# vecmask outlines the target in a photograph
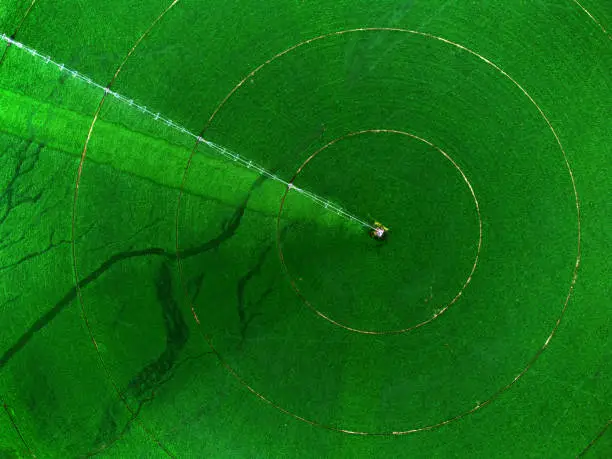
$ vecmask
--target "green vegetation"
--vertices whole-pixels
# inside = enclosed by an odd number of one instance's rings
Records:
[[[612,454],[609,397],[611,386],[610,297],[611,252],[610,103],[612,9],[605,0],[516,2],[378,1],[217,2],[154,0],[148,2],[5,0],[0,4],[0,32],[233,152],[370,222],[379,221],[391,229],[386,242],[370,239],[367,229],[294,192],[239,165],[154,118],[24,50],[0,43],[0,457],[449,457],[606,457]]]

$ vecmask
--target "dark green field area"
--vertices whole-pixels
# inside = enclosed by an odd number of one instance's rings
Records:
[[[612,457],[612,342],[609,335],[612,315],[612,4],[609,0],[457,1],[427,0],[366,1],[38,0],[0,0],[0,431],[0,458],[166,457],[205,458],[531,458]],[[375,221],[390,228],[383,242],[368,236]]]

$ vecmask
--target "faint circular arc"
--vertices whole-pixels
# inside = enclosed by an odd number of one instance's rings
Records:
[[[169,456],[174,456],[165,445],[158,439],[153,434],[135,415],[135,412],[129,404],[112,377],[108,366],[102,357],[99,347],[94,335],[85,310],[82,292],[80,285],[80,279],[76,251],[76,222],[78,195],[83,168],[92,134],[107,97],[107,93],[104,93],[93,116],[81,154],[76,176],[72,207],[71,230],[71,254],[73,269],[75,280],[75,288],[83,319],[90,338],[94,346],[96,353],[110,383],[122,402],[149,438]],[[137,40],[121,62],[107,86],[110,90],[125,65],[136,49],[162,19],[180,0],[173,0],[151,24]]]
[[[479,404],[473,408],[448,419],[434,424],[408,430],[380,432],[353,431],[323,424],[307,419],[288,410],[275,403],[253,388],[233,370],[216,349],[213,345],[211,338],[200,332],[225,368],[243,385],[252,393],[263,401],[281,411],[297,419],[315,426],[343,433],[358,435],[402,435],[434,429],[458,420],[476,411],[490,403],[515,384],[531,367],[547,347],[558,329],[569,303],[577,278],[581,260],[581,215],[579,198],[574,175],[566,153],[557,133],[546,115],[530,94],[515,79],[494,63],[480,54],[460,44],[436,35],[409,29],[380,27],[382,28],[369,27],[344,30],[324,34],[301,42],[277,54],[253,70],[234,87],[216,108],[200,133],[202,137],[214,118],[229,99],[241,86],[265,66],[294,50],[311,43],[331,37],[360,32],[379,32],[384,31],[405,33],[437,40],[462,50],[481,60],[492,67],[512,82],[528,99],[537,110],[548,126],[554,137],[561,152],[570,177],[574,195],[577,218],[577,251],[572,278],[560,313],[550,333],[544,343],[513,380],[494,393],[484,402]],[[180,205],[186,178],[193,157],[200,142],[197,140],[186,163],[180,188],[175,223],[176,247],[177,260],[182,281],[186,293],[186,284],[183,277],[183,270],[179,252],[179,227]],[[196,323],[201,324],[192,301],[188,298]]]
[[[320,153],[340,141],[366,133],[392,133],[406,136],[425,143],[443,155],[454,167],[460,174],[463,180],[467,185],[474,202],[478,221],[478,242],[472,266],[465,281],[453,298],[441,309],[431,317],[412,326],[394,330],[366,330],[348,326],[335,320],[314,307],[302,293],[297,284],[291,276],[286,265],[280,239],[281,233],[281,214],[290,188],[286,188],[281,200],[279,212],[277,216],[277,247],[282,266],[289,277],[291,285],[303,302],[318,316],[337,326],[353,332],[370,335],[387,335],[404,333],[421,327],[431,322],[449,309],[462,295],[464,291],[470,283],[478,265],[483,239],[483,227],[480,206],[472,184],[464,172],[454,159],[446,152],[431,142],[419,136],[403,131],[391,129],[369,129],[349,133],[332,140],[311,154],[297,170],[293,177],[288,182],[293,184],[298,175],[308,163]]]

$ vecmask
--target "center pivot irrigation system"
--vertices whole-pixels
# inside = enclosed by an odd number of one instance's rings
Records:
[[[68,68],[64,65],[55,61],[49,56],[44,55],[20,42],[2,33],[0,39],[10,46],[14,46],[37,58],[46,64],[51,64],[61,71],[66,73],[101,91],[106,94],[164,124],[173,129],[193,138],[199,143],[203,143],[222,156],[247,168],[255,171],[259,174],[282,184],[289,189],[303,195],[328,210],[348,220],[356,223],[370,230],[370,235],[377,239],[383,239],[388,229],[377,224],[372,224],[352,214],[328,200],[285,180],[254,162],[222,146],[193,133],[186,128],[163,116],[158,112],[154,112],[145,106],[141,105],[111,89],[96,82],[75,70]]]

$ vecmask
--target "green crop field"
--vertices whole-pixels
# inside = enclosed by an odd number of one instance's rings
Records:
[[[0,458],[526,458],[612,458],[612,102],[612,3],[608,0],[263,0],[0,0]]]

